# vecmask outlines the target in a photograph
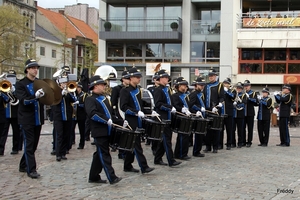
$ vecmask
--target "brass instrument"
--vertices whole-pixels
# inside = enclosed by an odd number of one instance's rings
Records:
[[[19,102],[19,100],[13,95],[11,91],[12,85],[10,81],[6,80],[6,74],[4,74],[0,76],[3,80],[0,81],[0,91],[5,92],[9,98],[10,99],[9,103],[14,106],[18,104]]]
[[[232,90],[235,91],[236,91],[236,95],[234,101],[235,103],[236,101],[236,105],[233,106],[237,109],[235,110],[239,110],[238,111],[245,109],[243,107],[237,106],[239,105],[237,104],[242,102],[241,98],[240,98],[237,90],[236,87],[232,87]]]
[[[74,81],[69,81],[66,86],[67,91],[70,92],[75,92],[77,87],[77,83]]]

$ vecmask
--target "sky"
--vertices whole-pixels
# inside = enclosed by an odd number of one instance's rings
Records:
[[[62,8],[66,5],[73,5],[79,3],[89,4],[89,7],[94,7],[98,9],[99,9],[99,0],[38,0],[38,6],[45,8]]]

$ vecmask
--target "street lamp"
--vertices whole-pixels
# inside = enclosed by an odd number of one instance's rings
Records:
[[[25,47],[25,57],[28,58],[29,58],[28,54],[27,53],[30,48],[30,47],[26,42]]]

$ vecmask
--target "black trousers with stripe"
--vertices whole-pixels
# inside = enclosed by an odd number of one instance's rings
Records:
[[[24,153],[21,159],[19,167],[24,169],[26,168],[28,174],[36,171],[36,167],[35,152],[37,148],[40,136],[41,129],[41,125],[37,126],[33,125],[21,125],[22,133],[23,133],[24,149]]]
[[[71,120],[65,121],[59,120],[55,120],[54,122],[54,126],[56,133],[56,143],[55,148],[56,152],[56,156],[64,156],[66,155],[66,151],[68,151],[70,138],[70,134],[72,121]]]
[[[114,170],[112,166],[112,159],[109,150],[109,136],[106,136],[102,137],[98,137],[94,138],[95,144],[97,149],[94,153],[89,175],[89,180],[94,181],[101,179],[100,175],[98,175],[102,172],[102,168],[104,170],[109,182],[110,182],[114,181],[117,177]]]

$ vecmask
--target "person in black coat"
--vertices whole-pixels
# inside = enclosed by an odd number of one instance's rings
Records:
[[[258,103],[259,107],[257,117],[257,122],[258,134],[260,143],[258,146],[266,147],[268,145],[270,128],[270,122],[272,105],[273,101],[271,100],[273,99],[268,96],[269,94],[269,89],[267,88],[263,88],[262,92],[262,96],[257,96],[258,98]]]
[[[171,113],[177,112],[176,111],[176,109],[172,106],[171,97],[172,93],[170,89],[167,85],[169,80],[169,75],[165,70],[161,70],[159,71],[158,71],[156,79],[158,83],[158,85],[154,91],[153,95],[154,97],[155,111],[160,115],[160,119],[165,120],[171,120]],[[159,165],[166,165],[168,164],[163,162],[162,158],[165,152],[166,152],[167,161],[169,166],[175,166],[181,164],[181,162],[176,161],[174,158],[174,154],[172,148],[172,131],[170,125],[167,125],[164,129],[163,138],[162,142],[157,142],[158,144],[154,159],[154,164]]]
[[[112,108],[110,105],[110,101],[104,96],[105,92],[105,88],[107,84],[104,80],[97,75],[91,78],[90,90],[92,90],[92,95],[86,98],[85,104],[85,108],[87,116],[90,121],[91,135],[94,139],[97,151],[94,153],[89,175],[89,183],[106,183],[106,180],[102,180],[99,174],[101,173],[102,169],[104,169],[106,175],[111,185],[120,181],[122,178],[117,177],[114,170],[112,166],[112,159],[109,150],[109,140],[111,133],[112,126],[113,122],[118,124],[122,124],[123,120],[116,118],[112,113]],[[123,126],[126,126],[128,122],[124,122]]]
[[[7,138],[8,131],[5,132],[4,129],[5,125],[7,122],[6,117],[5,106],[10,100],[9,98],[4,92],[0,91],[0,156],[4,155],[5,146]]]
[[[74,92],[68,92],[67,87],[66,89],[67,82],[59,82],[66,79],[62,78],[58,79],[59,83],[60,88],[61,86],[62,92],[62,98],[60,102],[52,107],[53,111],[54,129],[56,134],[55,141],[56,143],[55,147],[56,155],[56,159],[59,163],[63,158],[63,160],[67,160],[66,154],[69,149],[70,144],[70,140],[71,130],[72,120],[73,108],[71,103],[73,103],[77,101],[77,100],[76,96],[72,94]]]
[[[234,90],[230,88],[231,84],[231,80],[230,78],[226,78],[223,82],[224,92],[224,113],[222,113],[227,115],[226,119],[225,117],[224,120],[224,125],[226,129],[226,137],[227,135],[226,144],[226,150],[230,150],[231,149],[233,132],[233,103],[236,96],[236,90]],[[221,149],[223,146],[224,134],[224,130],[223,130],[220,135],[220,143]]]
[[[243,138],[244,138],[243,144],[247,146],[245,147],[251,147],[252,143],[253,135],[254,121],[255,111],[254,107],[258,105],[257,104],[258,101],[256,92],[252,91],[251,88],[251,84],[249,80],[245,80],[244,83],[245,94],[246,94],[248,100],[247,103],[247,112],[245,117],[244,126],[244,134]],[[246,128],[247,126],[248,134],[246,134],[246,133]]]
[[[177,91],[176,93],[172,95],[172,103],[178,113],[179,111],[187,116],[190,116],[191,114],[188,107],[189,102],[189,98],[186,92],[187,92],[188,88],[188,82],[182,77],[177,77],[175,87]],[[174,154],[175,158],[177,158],[183,160],[187,160],[192,158],[188,156],[189,144],[189,140],[190,138],[189,133],[184,134],[182,133],[177,133],[177,137],[176,142]]]
[[[141,96],[141,90],[138,85],[140,82],[142,75],[136,68],[132,68],[128,70],[130,78],[130,85],[122,89],[120,95],[120,107],[123,112],[125,112],[125,118],[134,131],[137,128],[142,128],[142,120],[145,116],[143,110],[143,106]],[[142,173],[148,173],[154,170],[154,168],[150,168],[147,163],[147,161],[143,153],[143,150],[141,146],[141,136],[137,136],[135,141],[134,148],[134,152],[127,152],[124,162],[124,172],[139,172],[139,170],[133,168],[132,164],[134,160],[134,155],[136,156]]]
[[[290,141],[289,128],[288,124],[290,116],[290,112],[293,98],[291,92],[291,86],[288,84],[287,84],[283,86],[281,94],[277,92],[274,93],[275,99],[278,104],[280,104],[279,107],[279,124],[280,140],[280,144],[277,144],[277,146],[290,146]]]
[[[205,84],[205,82],[203,78],[201,77],[197,77],[197,78],[192,84],[195,88],[195,90],[189,94],[189,111],[190,109],[191,113],[195,113],[196,117],[201,117],[205,118],[205,111],[206,111],[204,102],[205,102],[203,91]],[[203,157],[206,155],[199,152],[202,150],[202,146],[204,139],[204,134],[195,134],[194,144],[193,149],[193,156],[198,157]]]
[[[18,119],[18,123],[20,124],[23,135],[24,141],[24,153],[21,159],[19,167],[19,172],[27,172],[28,176],[32,178],[38,178],[40,175],[36,170],[35,152],[37,148],[40,136],[41,129],[44,122],[44,105],[38,99],[45,95],[45,94],[42,88],[34,92],[33,87],[34,82],[38,73],[39,66],[37,62],[32,59],[28,59],[25,63],[25,68],[24,73],[26,73],[25,77],[16,83],[16,96],[19,100]]]
[[[217,79],[217,72],[213,69],[212,68],[209,72],[209,81],[205,86],[203,91],[205,102],[205,109],[215,113],[216,112],[221,113],[222,107],[223,107],[224,97],[224,90],[223,86]],[[215,130],[209,129],[207,132],[205,140],[206,146],[206,150],[205,148],[204,152],[209,152],[211,151],[211,147],[213,147],[213,153],[217,153],[218,151],[219,139],[220,132],[219,130]]]

